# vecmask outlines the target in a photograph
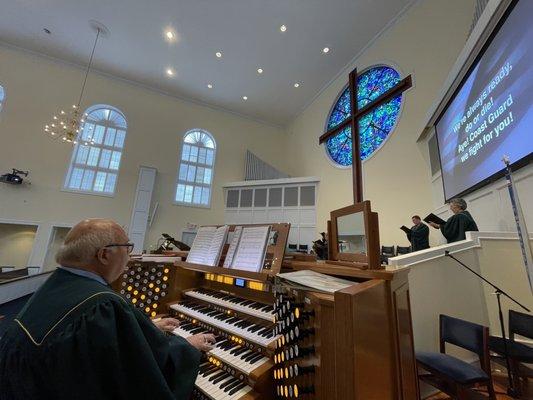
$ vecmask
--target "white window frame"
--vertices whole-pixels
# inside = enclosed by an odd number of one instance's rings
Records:
[[[215,174],[216,154],[217,148],[216,141],[211,133],[203,129],[191,129],[184,134],[181,141],[181,146],[179,150],[178,166],[175,186],[173,196],[173,203],[177,205],[198,208],[211,208],[211,201],[212,199]],[[209,188],[209,196],[207,204],[200,204],[192,202],[178,201],[176,200],[178,185],[181,184],[189,186],[193,186],[193,200],[194,198],[194,188],[196,187]],[[195,178],[199,167],[202,168],[211,168],[211,179],[210,184],[201,183],[197,183],[195,179],[194,181],[180,180],[180,171],[183,163],[196,167]],[[186,144],[199,149],[203,148],[213,150],[213,160],[211,165],[202,163],[182,160],[183,154],[183,149]],[[194,133],[199,132],[208,136],[213,143],[213,148],[206,146],[199,142],[195,143],[189,143],[185,142],[185,138],[189,135]]]
[[[90,148],[95,147],[100,149],[95,166],[90,166],[86,164],[79,164],[75,161],[77,157],[80,146],[83,145],[81,138],[83,133],[83,125],[77,137],[77,142],[74,146],[68,168],[63,180],[62,191],[67,192],[107,197],[115,197],[121,165],[123,161],[126,137],[127,137],[127,122],[123,113],[118,109],[112,106],[105,104],[99,104],[89,107],[84,113],[84,115],[90,114],[98,110],[103,109],[111,110],[121,115],[125,122],[125,127],[118,126],[108,121],[99,121],[97,124],[105,128],[101,144],[89,145]],[[72,172],[76,168],[80,168],[84,170],[89,170],[94,171],[93,186],[94,188],[94,181],[98,172],[112,173],[117,175],[116,176],[113,192],[96,191],[93,189],[88,190],[82,189],[75,189],[68,187]],[[100,160],[103,150],[117,151],[121,152],[118,169],[104,168],[99,166]],[[123,130],[125,133],[122,148],[113,146],[105,145],[105,135],[109,127],[119,130]]]

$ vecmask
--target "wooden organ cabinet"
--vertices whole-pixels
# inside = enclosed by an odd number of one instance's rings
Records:
[[[272,369],[276,338],[273,331],[274,325],[274,316],[273,309],[274,299],[272,283],[275,276],[281,270],[290,224],[270,224],[272,241],[267,247],[265,261],[260,272],[241,271],[229,268],[215,267],[178,261],[175,265],[178,277],[175,288],[179,300],[168,304],[169,313],[181,321],[181,325],[173,332],[184,337],[203,332],[210,332],[215,334],[217,342],[213,349],[207,353],[201,366],[192,399],[274,399]],[[227,245],[218,264],[223,265]],[[230,226],[229,231],[233,232],[236,226]]]
[[[290,224],[270,224],[276,241],[268,246],[265,262],[259,273],[176,261],[175,265],[133,262],[115,287],[149,315],[165,311],[182,322],[173,333],[184,337],[203,332],[213,332],[218,340],[215,346],[203,359],[192,398],[201,400],[276,399],[358,400],[417,399],[418,395],[408,294],[407,271],[395,272],[384,271],[374,265],[375,256],[367,263],[359,257],[355,260],[356,268],[346,261],[346,254],[332,261],[318,262],[308,256],[284,257]],[[301,271],[309,270],[350,280],[354,284],[334,293],[322,293],[304,286],[299,286],[277,276],[281,272]],[[166,291],[155,307],[140,297],[141,293],[155,292],[156,287],[163,291],[163,283]],[[377,215],[368,215],[369,224],[377,223]],[[367,238],[366,242],[370,247],[375,238]],[[337,230],[340,239],[342,228],[340,222]],[[219,264],[224,261],[226,246]],[[338,226],[334,218],[330,224]]]
[[[305,399],[336,400],[352,399],[371,400],[399,399],[406,400],[418,399],[418,394],[408,294],[407,271],[397,273],[382,271],[364,271],[332,264],[300,260],[296,257],[285,262],[285,270],[311,270],[332,275],[353,281],[353,286],[328,294],[294,286],[281,280],[275,286],[276,295],[275,306],[276,322],[275,333],[279,335],[274,358],[274,376],[277,396],[281,399]]]

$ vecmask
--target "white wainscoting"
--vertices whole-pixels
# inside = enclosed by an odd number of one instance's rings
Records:
[[[317,240],[316,233],[316,202],[319,179],[312,177],[292,178],[256,181],[247,181],[231,183],[224,185],[225,206],[225,224],[279,223],[287,222],[291,224],[288,244],[307,245],[309,250],[312,248],[312,241]],[[258,191],[262,191],[261,199],[258,198]],[[292,192],[290,199],[285,195]],[[251,196],[249,191],[254,192]],[[246,194],[242,195],[244,190]]]

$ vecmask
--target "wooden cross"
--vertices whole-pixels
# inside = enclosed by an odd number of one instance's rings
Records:
[[[335,136],[342,132],[347,126],[351,126],[352,148],[352,169],[353,191],[354,204],[363,201],[362,177],[362,173],[360,151],[360,142],[359,121],[362,117],[393,98],[412,87],[412,79],[410,74],[396,85],[382,94],[374,100],[358,110],[357,107],[357,97],[358,93],[357,86],[357,69],[354,69],[349,75],[349,89],[350,95],[351,115],[340,124],[329,130],[319,137],[319,144],[322,144],[330,138]]]

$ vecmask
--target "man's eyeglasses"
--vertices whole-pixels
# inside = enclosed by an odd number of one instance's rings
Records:
[[[128,255],[129,253],[130,255],[134,248],[134,244],[130,243],[125,243],[127,244],[111,244],[104,246],[104,248],[119,247],[126,247],[127,249]]]

